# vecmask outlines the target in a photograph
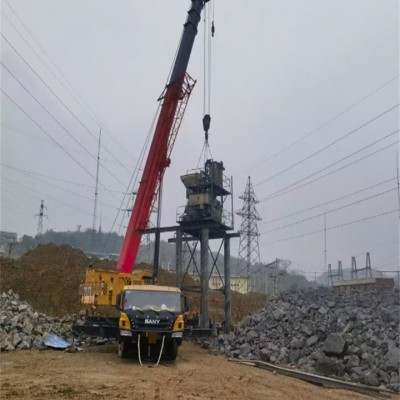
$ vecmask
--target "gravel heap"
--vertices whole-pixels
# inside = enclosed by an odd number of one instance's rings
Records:
[[[46,335],[53,334],[59,336],[71,344],[74,342],[72,331],[72,323],[82,323],[86,312],[82,310],[77,314],[66,315],[62,318],[52,317],[36,312],[27,302],[19,300],[19,295],[14,293],[11,290],[6,293],[2,293],[0,297],[0,351],[9,351],[19,349],[30,349],[32,348],[41,349],[45,347],[43,341]],[[102,339],[96,339],[86,338],[84,344],[89,345],[93,343],[101,344],[107,340]]]
[[[230,357],[248,359],[255,359],[295,367],[308,372],[337,377],[341,379],[376,386],[382,385],[399,392],[400,337],[399,332],[400,311],[398,294],[373,291],[367,293],[337,294],[326,287],[282,294],[280,299],[273,300],[258,312],[243,319],[234,333],[219,336],[216,344],[220,353]]]

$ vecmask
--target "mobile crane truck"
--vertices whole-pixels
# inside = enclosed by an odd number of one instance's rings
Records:
[[[161,105],[157,122],[122,247],[115,271],[96,269],[91,269],[86,272],[85,280],[80,286],[80,298],[82,304],[95,306],[99,309],[104,306],[113,306],[119,311],[119,317],[94,316],[86,317],[84,325],[73,325],[74,333],[118,339],[118,356],[125,357],[135,352],[142,364],[142,353],[156,360],[157,366],[162,356],[172,360],[176,358],[179,346],[182,342],[184,327],[183,311],[188,309],[187,301],[178,288],[153,285],[154,277],[151,273],[143,271],[134,271],[134,266],[142,235],[149,223],[150,215],[166,169],[169,165],[171,152],[191,93],[196,82],[186,72],[202,11],[208,0],[191,0],[191,6],[184,27],[179,46],[167,86],[159,99]]]

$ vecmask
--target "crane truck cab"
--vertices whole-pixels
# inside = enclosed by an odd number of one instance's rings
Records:
[[[141,364],[144,357],[157,360],[157,365],[162,356],[171,360],[175,359],[182,341],[185,327],[183,313],[189,309],[188,299],[175,287],[154,285],[151,272],[135,270],[132,274],[125,274],[115,271],[96,269],[89,269],[86,273],[85,280],[80,286],[80,300],[83,305],[90,306],[89,311],[95,310],[96,315],[87,315],[83,324],[73,324],[73,331],[78,335],[85,335],[115,339],[118,343],[118,353],[120,357],[124,358],[130,355],[137,355]],[[107,316],[105,311],[111,308],[113,316]]]
[[[175,360],[178,353],[178,347],[182,343],[184,328],[183,312],[188,308],[185,299],[178,288],[173,287],[149,285],[128,285],[116,296],[116,307],[120,312],[118,328],[118,353],[120,357],[125,357],[131,354],[137,354],[141,363],[142,355],[161,358],[163,354],[168,360]]]

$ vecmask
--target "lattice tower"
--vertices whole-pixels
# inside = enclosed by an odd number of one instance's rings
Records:
[[[261,219],[256,209],[256,205],[258,202],[252,185],[250,176],[249,176],[245,190],[243,194],[238,197],[243,201],[243,206],[236,214],[242,218],[240,233],[240,239],[238,261],[237,275],[241,275],[246,270],[247,282],[247,291],[251,291],[250,284],[250,275],[251,265],[260,264],[259,237],[258,223]]]
[[[48,208],[44,206],[44,200],[41,200],[40,209],[39,208],[39,213],[34,216],[38,218],[37,236],[38,235],[42,235],[43,231],[43,219],[48,217],[44,214],[44,210]]]

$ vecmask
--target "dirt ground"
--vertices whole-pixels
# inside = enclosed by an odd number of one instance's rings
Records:
[[[176,399],[280,399],[309,400],[368,399],[369,397],[353,392],[323,388],[294,379],[278,375],[265,371],[230,362],[222,356],[214,356],[192,343],[183,343],[175,363],[163,361],[157,368],[141,367],[136,359],[122,360],[118,358],[115,344],[103,346],[76,353],[68,353],[49,350],[42,351],[32,350],[1,354],[0,369],[1,388],[0,399],[75,399],[79,400],[104,399],[155,399],[159,400]]]

